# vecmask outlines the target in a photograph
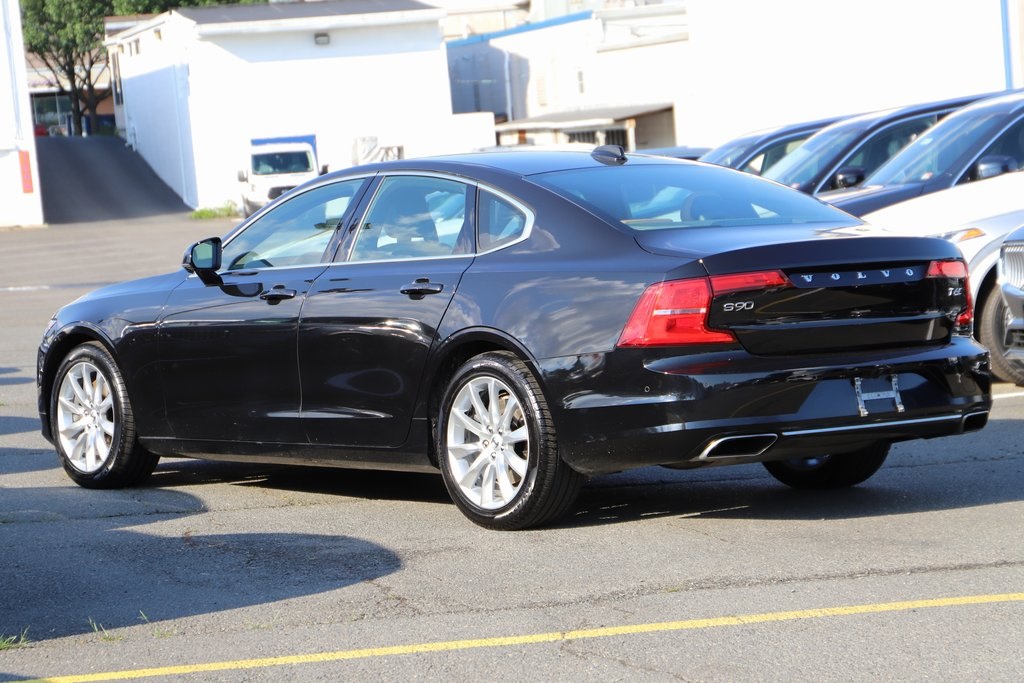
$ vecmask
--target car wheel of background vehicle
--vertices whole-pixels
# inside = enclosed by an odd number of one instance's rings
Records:
[[[51,399],[51,420],[56,449],[65,470],[75,483],[88,488],[114,488],[139,484],[151,474],[160,458],[141,448],[137,442],[132,409],[121,374],[109,352],[98,343],[87,343],[74,348],[63,361],[56,374]]]
[[[779,481],[794,488],[809,489],[832,489],[850,487],[863,482],[872,476],[882,466],[889,452],[889,444],[874,445],[857,451],[833,455],[824,455],[810,458],[763,462],[763,464],[769,473]]]
[[[998,379],[1024,386],[1024,364],[1016,363],[1006,359],[1005,354],[1007,350],[1005,339],[1008,310],[998,289],[988,296],[980,313],[979,320],[978,337],[980,342],[989,349],[991,358],[991,366],[993,375]]]
[[[535,378],[527,366],[511,354],[494,352],[474,357],[459,369],[449,383],[441,404],[436,436],[439,463],[446,486],[454,502],[467,517],[483,527],[503,530],[520,529],[546,523],[565,513],[575,500],[584,479],[559,458],[555,428],[545,399]]]

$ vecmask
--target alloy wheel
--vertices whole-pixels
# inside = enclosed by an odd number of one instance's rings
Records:
[[[72,365],[64,375],[59,390],[56,415],[57,436],[62,450],[71,466],[84,473],[98,472],[106,463],[110,456],[116,428],[116,412],[114,398],[109,381],[96,365],[86,360]]]
[[[462,386],[451,405],[447,429],[447,458],[453,477],[465,499],[482,510],[497,510],[513,502],[523,488],[529,466],[530,448],[529,430],[520,401],[508,385],[499,379],[491,376],[475,376]]]

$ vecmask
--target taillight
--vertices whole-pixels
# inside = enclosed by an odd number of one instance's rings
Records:
[[[790,282],[782,272],[777,271],[766,271],[724,275],[715,275],[710,278],[712,289],[715,295],[750,290],[759,290],[790,286]]]
[[[965,304],[958,315],[956,322],[957,334],[970,335],[973,324],[973,304],[970,287],[968,267],[963,260],[950,260],[948,261],[932,261],[929,265],[926,278],[945,278],[957,280],[962,280],[961,289],[962,287]]]
[[[735,336],[728,332],[708,329],[706,325],[708,308],[712,297],[711,283],[707,277],[663,282],[649,286],[641,296],[619,338],[618,346],[634,347],[736,342]]]

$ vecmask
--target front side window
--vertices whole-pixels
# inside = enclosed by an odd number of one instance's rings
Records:
[[[392,176],[383,180],[366,215],[360,225],[350,259],[354,261],[438,257],[472,252],[472,234],[468,228],[466,208],[470,187],[462,182],[442,178],[419,176]]]
[[[1005,131],[982,153],[981,158],[988,156],[1003,156],[1012,158],[1016,163],[1018,169],[1024,168],[1024,117],[1012,125]]]
[[[224,267],[229,270],[309,265],[321,262],[326,248],[345,216],[350,205],[364,184],[365,179],[356,179],[323,186],[305,192],[280,204],[263,215],[225,244],[223,258]]]
[[[954,171],[954,164],[969,150],[994,131],[1001,122],[1003,116],[997,112],[987,112],[983,110],[962,110],[944,119],[941,123],[929,129],[868,177],[864,185],[896,185],[927,181],[938,176]]]
[[[858,147],[845,162],[843,166],[857,166],[864,168],[864,176],[869,175],[937,122],[938,118],[937,113],[894,124],[877,133]],[[838,189],[837,177],[833,176],[824,189]]]

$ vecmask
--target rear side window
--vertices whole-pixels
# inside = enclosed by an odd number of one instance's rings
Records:
[[[806,195],[747,174],[713,166],[681,164],[677,165],[644,165],[579,169],[534,175],[530,180],[551,190],[610,222],[641,231],[692,227],[778,225],[827,222],[833,225],[857,225],[857,221],[846,214]]]
[[[418,258],[431,258],[469,253],[472,239],[466,228],[466,207],[469,188],[465,183],[441,178],[421,176],[392,176],[384,179],[359,229],[350,260],[384,260]]]
[[[525,232],[527,221],[527,216],[523,211],[510,202],[487,191],[481,191],[479,198],[478,213],[478,236],[479,252],[488,251],[508,244],[520,238]]]

